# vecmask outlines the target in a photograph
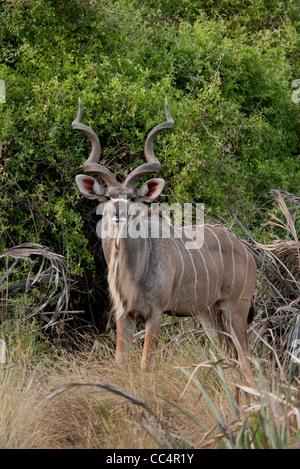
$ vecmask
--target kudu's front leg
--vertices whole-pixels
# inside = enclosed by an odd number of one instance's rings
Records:
[[[117,332],[117,340],[116,355],[116,359],[117,363],[123,364],[127,362],[128,357],[131,346],[136,325],[136,321],[134,317],[126,316],[116,320]]]
[[[153,357],[153,353],[157,345],[160,333],[161,327],[161,313],[150,315],[152,316],[147,319],[146,326],[145,341],[142,355],[141,368],[144,371],[148,371],[150,367],[152,358]]]

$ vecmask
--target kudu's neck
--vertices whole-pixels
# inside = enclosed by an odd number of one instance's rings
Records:
[[[151,238],[148,236],[143,236],[133,237],[129,225],[117,226],[114,231],[114,237],[105,237],[103,240],[103,249],[109,271],[108,274],[108,281],[114,305],[115,313],[117,318],[130,311],[136,303],[136,299],[139,295],[139,285],[141,284],[149,269],[149,263],[151,247]]]
[[[115,264],[114,259],[120,258],[136,268],[136,262],[140,262],[145,255],[151,242],[148,231],[148,225],[145,221],[144,217],[141,216],[133,218],[128,217],[128,221],[124,223],[114,223],[110,218],[108,221],[108,225],[102,227],[102,239],[104,254],[109,268],[111,269],[113,264]]]

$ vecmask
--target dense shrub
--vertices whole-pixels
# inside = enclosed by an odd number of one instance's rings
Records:
[[[0,250],[25,241],[39,242],[66,256],[74,275],[82,276],[87,267],[91,268],[101,246],[94,233],[96,220],[92,203],[83,201],[77,192],[74,179],[89,151],[89,143],[84,136],[71,130],[71,123],[77,112],[79,95],[84,107],[84,120],[99,134],[103,150],[102,161],[122,177],[143,160],[143,145],[149,129],[164,119],[164,97],[168,96],[171,112],[175,121],[174,131],[164,133],[157,139],[156,152],[163,165],[161,176],[167,180],[166,194],[196,202],[204,201],[207,214],[213,213],[226,218],[231,209],[249,224],[260,226],[262,210],[269,203],[268,190],[274,188],[295,192],[299,189],[299,106],[291,101],[292,81],[300,77],[297,62],[299,58],[299,16],[295,1],[183,0],[179,1],[83,0],[66,0],[59,2],[48,0],[0,2],[0,78],[6,82],[6,104],[0,104],[0,171],[1,191],[0,214]]]

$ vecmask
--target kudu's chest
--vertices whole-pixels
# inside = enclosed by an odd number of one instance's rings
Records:
[[[103,240],[103,249],[108,267],[108,281],[112,299],[114,306],[116,317],[131,312],[146,319],[155,304],[160,307],[166,308],[173,289],[175,273],[173,253],[172,246],[168,240],[147,238],[143,239],[122,238],[117,241],[117,238],[109,240]]]

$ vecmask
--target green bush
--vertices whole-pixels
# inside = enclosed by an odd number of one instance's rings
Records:
[[[291,101],[293,79],[300,78],[297,67],[299,40],[299,17],[295,2],[255,1],[150,1],[67,0],[63,2],[30,0],[0,3],[0,78],[6,82],[6,104],[0,104],[0,172],[1,190],[0,217],[0,250],[25,241],[39,242],[66,256],[74,275],[81,275],[87,267],[92,268],[100,247],[94,233],[97,218],[93,216],[95,207],[77,193],[74,180],[90,150],[89,143],[83,135],[70,129],[77,112],[78,98],[82,99],[84,112],[83,120],[98,133],[103,148],[102,161],[122,177],[143,161],[143,146],[148,130],[164,119],[163,102],[167,95],[175,123],[174,130],[166,132],[157,139],[155,150],[163,166],[161,174],[167,181],[166,194],[196,202],[204,201],[206,212],[227,218],[231,209],[252,226],[260,224],[263,217],[261,210],[269,203],[268,190],[274,188],[295,192],[299,189],[299,107]]]

